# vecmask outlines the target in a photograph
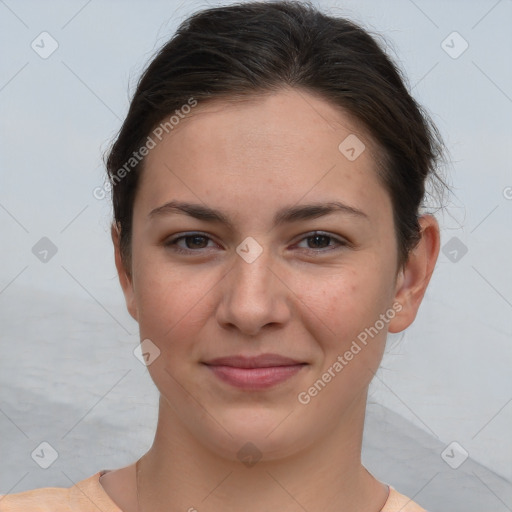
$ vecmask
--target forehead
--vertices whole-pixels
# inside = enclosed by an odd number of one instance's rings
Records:
[[[297,202],[303,197],[308,200],[345,199],[361,203],[376,203],[385,199],[386,194],[377,176],[376,146],[358,121],[324,100],[303,91],[285,89],[278,92],[257,96],[234,102],[216,100],[197,105],[167,133],[146,158],[138,193],[147,208],[154,207],[179,195],[195,201],[222,202],[224,207],[249,205],[254,203],[271,208],[273,202]]]

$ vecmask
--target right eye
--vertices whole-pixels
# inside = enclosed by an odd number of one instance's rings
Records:
[[[182,254],[188,254],[200,252],[203,249],[207,248],[208,241],[213,241],[210,237],[202,233],[190,233],[178,236],[169,240],[164,243],[165,247]]]

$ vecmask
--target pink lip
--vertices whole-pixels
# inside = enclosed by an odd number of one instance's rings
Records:
[[[204,363],[217,377],[227,383],[239,388],[256,390],[268,388],[286,380],[300,371],[306,364],[292,359],[274,354],[263,354],[255,357],[233,356],[213,359]]]

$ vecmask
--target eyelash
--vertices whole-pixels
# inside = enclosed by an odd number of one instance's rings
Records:
[[[184,240],[188,238],[199,237],[210,240],[213,240],[207,234],[199,232],[193,232],[179,236],[164,243],[164,246],[178,253],[184,254],[198,253],[207,248],[193,249],[183,249],[176,244],[181,240]],[[319,231],[315,231],[299,240],[299,243],[305,240],[318,236],[322,236],[334,241],[338,244],[338,248],[304,249],[308,252],[315,254],[330,252],[330,251],[340,249],[350,245],[347,241],[336,237],[328,233]]]

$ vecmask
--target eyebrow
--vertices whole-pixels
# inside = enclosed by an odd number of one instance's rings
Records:
[[[369,220],[368,215],[361,210],[338,201],[331,202],[313,203],[302,205],[286,207],[279,210],[275,215],[273,221],[275,226],[283,224],[318,218],[324,216],[337,212],[352,216]],[[184,202],[173,200],[162,205],[152,210],[148,215],[149,218],[154,218],[161,215],[176,214],[183,214],[188,215],[199,220],[224,224],[231,229],[233,229],[233,225],[226,214],[219,210],[213,209],[204,205],[196,203]]]

